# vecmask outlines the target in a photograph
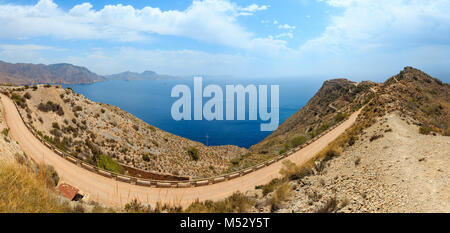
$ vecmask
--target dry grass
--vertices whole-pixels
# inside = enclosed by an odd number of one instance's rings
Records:
[[[299,166],[289,160],[283,162],[283,166],[280,171],[280,173],[286,181],[287,180],[297,180],[301,179],[306,176],[311,175],[312,171],[310,166],[305,166],[303,165]]]
[[[280,209],[281,203],[287,200],[287,199],[292,193],[292,189],[291,185],[287,183],[284,183],[280,185],[274,193],[270,201],[271,205],[271,210],[274,211]]]
[[[9,213],[58,213],[69,212],[71,211],[68,205],[60,201],[54,192],[48,184],[48,177],[42,169],[40,173],[36,173],[25,166],[13,163],[0,163],[0,212]]]
[[[223,200],[214,202],[212,201],[207,201],[201,202],[197,201],[191,204],[184,212],[191,213],[243,213],[248,212],[249,208],[252,204],[248,197],[238,191],[231,196]]]

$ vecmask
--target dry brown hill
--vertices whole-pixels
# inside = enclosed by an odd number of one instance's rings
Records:
[[[58,86],[40,85],[27,88],[23,87],[18,88],[6,87],[7,91],[11,91],[10,96],[18,103],[20,112],[23,117],[35,130],[44,139],[58,148],[83,160],[108,170],[133,175],[133,170],[126,167],[136,168],[159,174],[169,174],[177,176],[208,177],[223,173],[231,164],[231,160],[246,153],[246,149],[230,146],[208,147],[201,143],[192,141],[166,132],[152,126],[138,119],[132,115],[116,107],[100,103],[96,103],[79,94],[75,93],[70,89],[63,89]],[[117,162],[127,166],[119,166]],[[140,176],[145,177],[141,172]]]

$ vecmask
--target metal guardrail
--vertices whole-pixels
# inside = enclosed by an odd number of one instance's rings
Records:
[[[92,172],[118,181],[141,186],[163,188],[186,188],[210,185],[234,179],[254,172],[288,157],[307,146],[316,141],[321,137],[342,124],[344,120],[332,126],[322,133],[311,139],[307,142],[295,148],[290,149],[289,151],[272,159],[244,169],[230,173],[213,177],[202,179],[196,179],[188,181],[167,181],[146,179],[120,174],[105,170],[85,162],[60,150],[53,145],[41,138],[29,124],[25,122],[15,101],[13,102],[23,122],[30,132],[42,143],[58,155],[70,162],[82,168]]]

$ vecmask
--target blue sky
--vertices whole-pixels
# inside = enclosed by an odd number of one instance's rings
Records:
[[[86,67],[100,74],[111,74],[129,70],[139,72],[149,70],[172,75],[230,75],[238,77],[347,77],[354,80],[372,79],[382,81],[410,64],[444,80],[449,80],[450,50],[450,0],[299,0],[272,1],[268,0],[223,0],[169,1],[165,0],[129,1],[124,0],[98,1],[22,0],[18,1],[0,0],[0,59],[9,62],[55,63],[66,62]]]

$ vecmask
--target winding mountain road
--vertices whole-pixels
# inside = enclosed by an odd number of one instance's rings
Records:
[[[4,95],[0,94],[2,104],[4,109],[3,113],[9,128],[11,137],[18,142],[23,151],[36,162],[49,164],[53,166],[58,173],[62,181],[78,188],[89,196],[91,200],[111,206],[122,207],[134,199],[137,199],[143,203],[154,205],[158,202],[179,205],[185,207],[195,200],[218,200],[223,199],[231,195],[237,191],[243,192],[254,189],[256,185],[263,185],[280,176],[279,171],[284,160],[290,160],[298,165],[306,162],[323,149],[354,123],[360,111],[354,113],[343,123],[314,142],[286,158],[246,175],[220,183],[200,187],[182,188],[159,188],[139,186],[114,180],[89,171],[70,162],[61,157],[40,142],[27,128],[21,118],[12,100]]]

